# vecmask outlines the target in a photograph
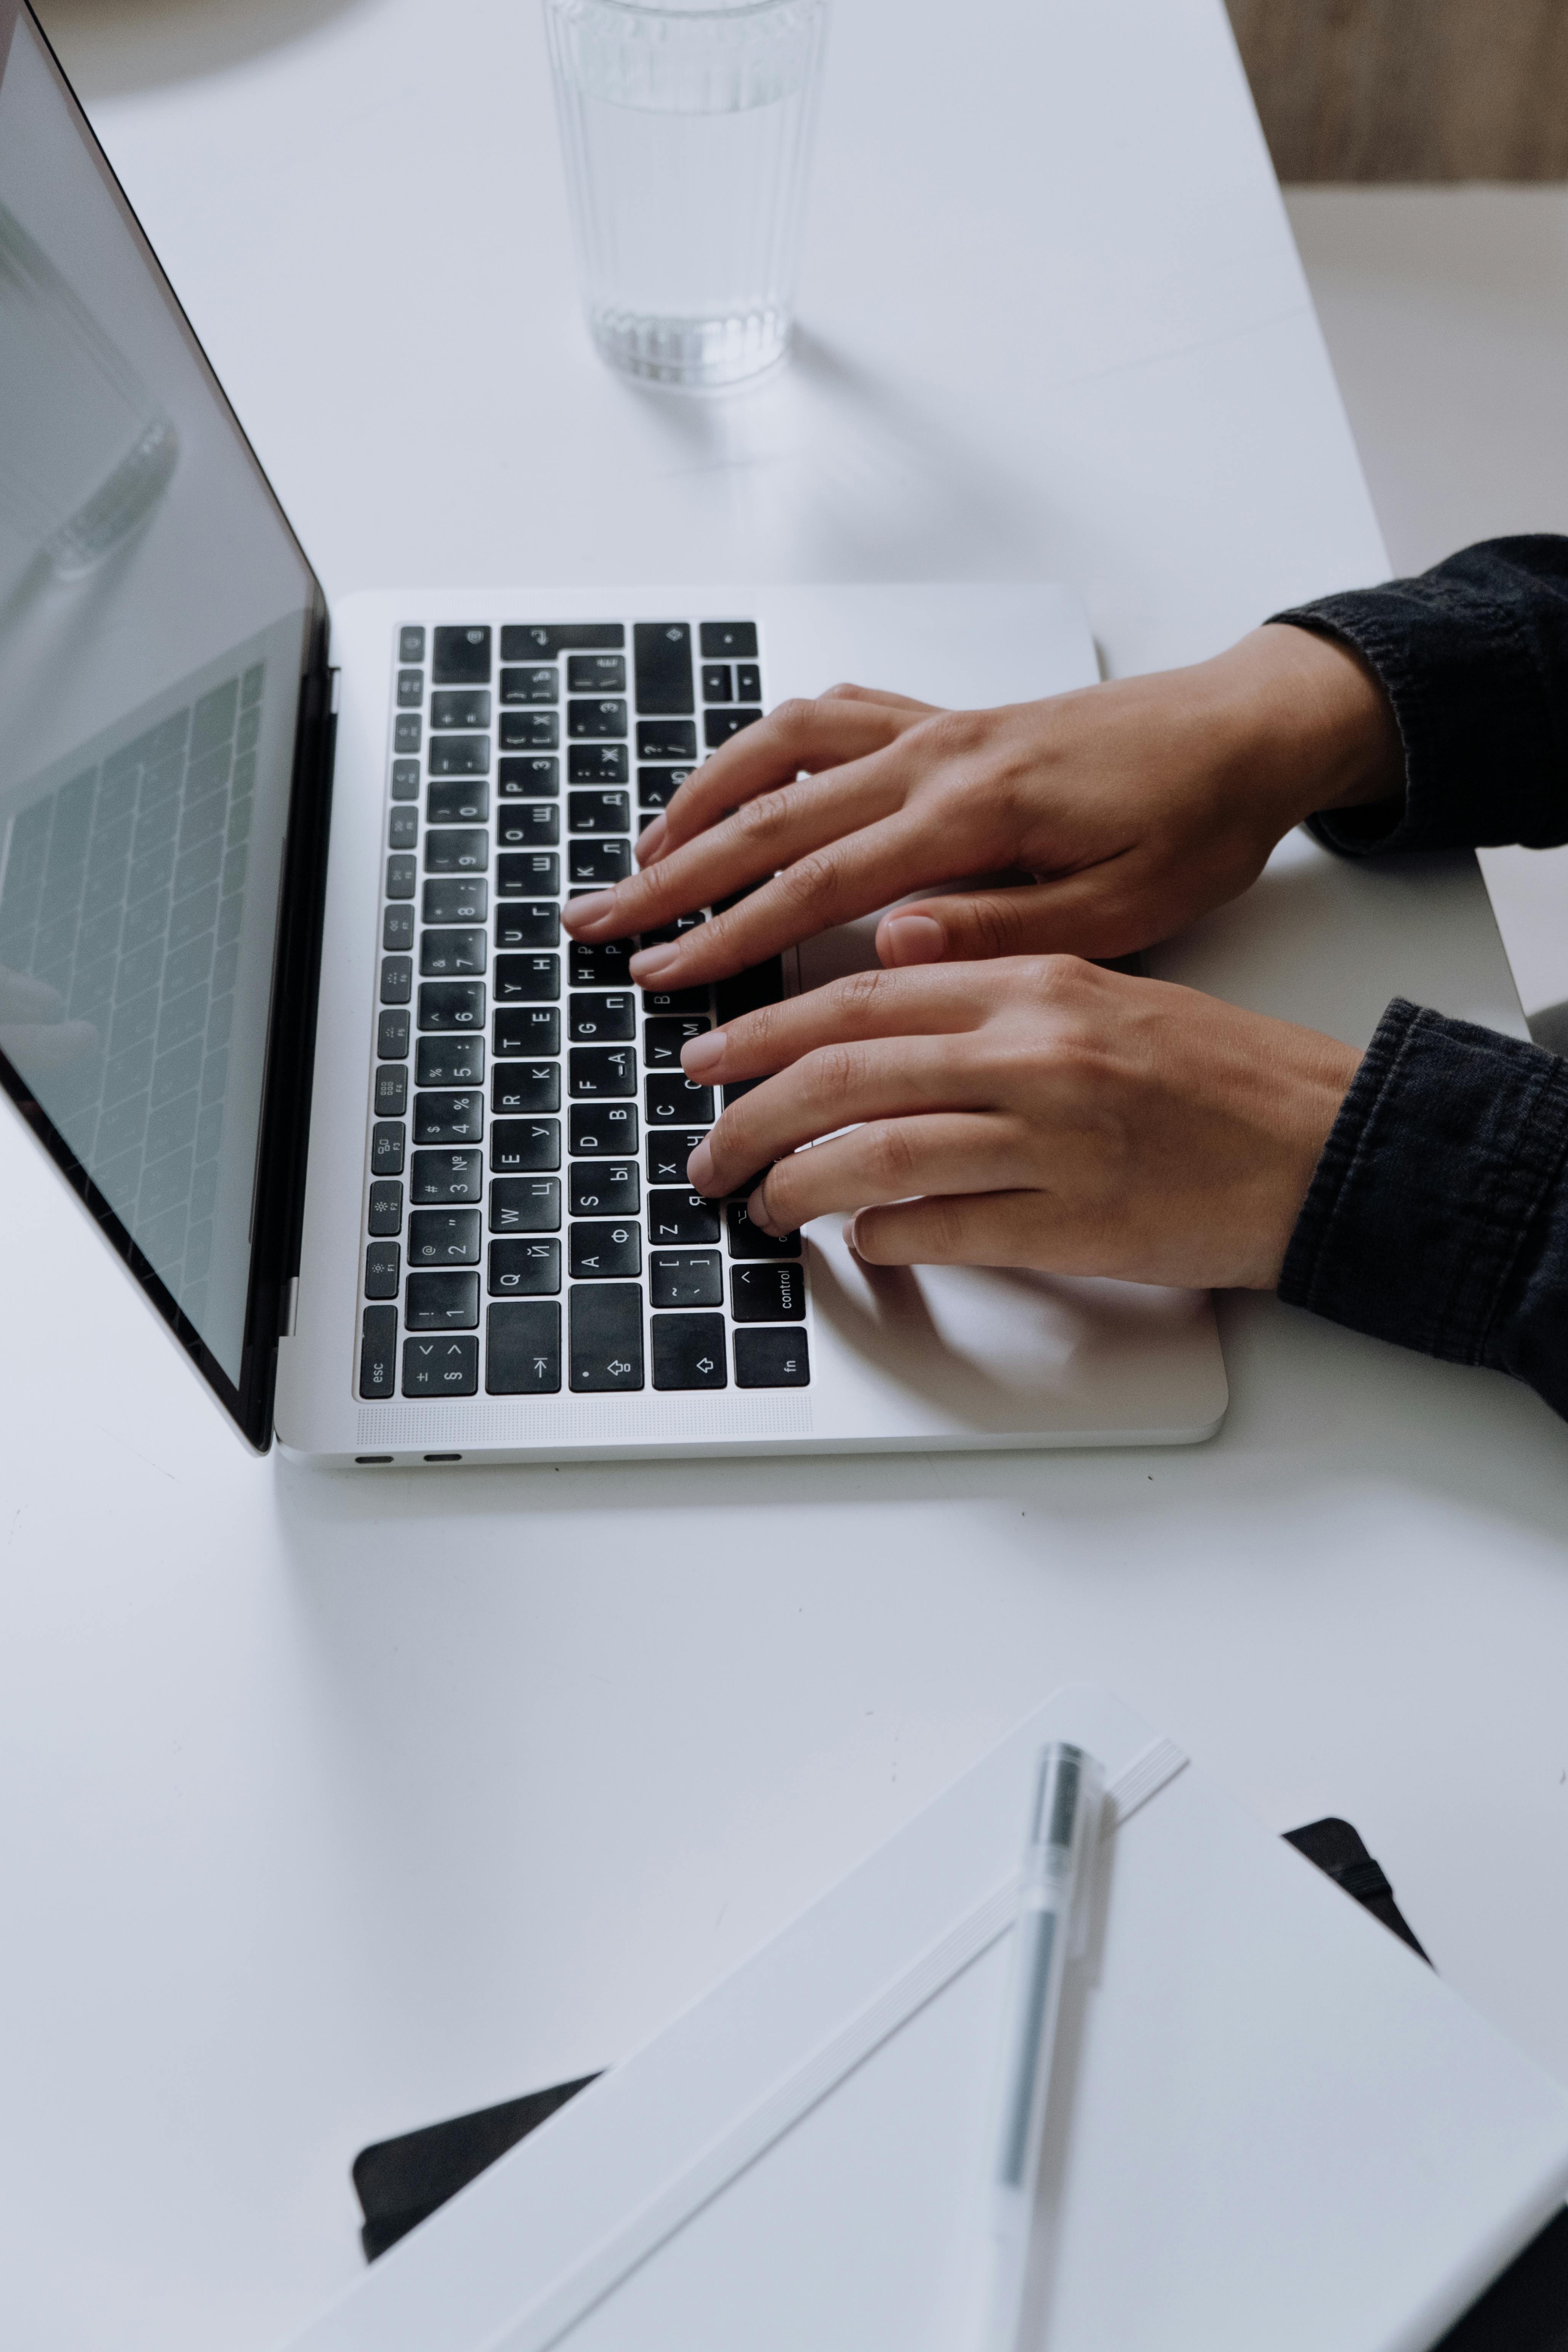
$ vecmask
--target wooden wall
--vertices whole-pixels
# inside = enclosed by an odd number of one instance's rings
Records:
[[[1279,177],[1285,182],[1550,181],[1568,178],[1568,0],[1226,0]]]

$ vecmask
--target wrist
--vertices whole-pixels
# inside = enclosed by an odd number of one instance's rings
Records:
[[[1377,677],[1355,652],[1339,642],[1283,622],[1264,625],[1204,667],[1224,698],[1232,772],[1250,798],[1267,801],[1280,835],[1317,812],[1373,804],[1404,793],[1404,751],[1392,706]]]

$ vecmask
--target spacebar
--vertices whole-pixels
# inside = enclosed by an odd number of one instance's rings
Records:
[[[585,1283],[572,1288],[569,1299],[570,1388],[575,1391],[636,1391],[644,1386],[642,1288],[637,1283]]]

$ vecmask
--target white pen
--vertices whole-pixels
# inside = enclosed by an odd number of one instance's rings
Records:
[[[1086,1947],[1104,1784],[1102,1767],[1078,1747],[1056,1741],[1041,1750],[1021,1877],[1002,2084],[1002,2109],[992,2184],[992,2266],[984,2352],[1019,2352],[1037,2182],[1062,1988],[1067,1967]]]

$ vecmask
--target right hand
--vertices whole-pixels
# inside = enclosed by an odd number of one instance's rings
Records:
[[[692,774],[638,846],[642,871],[611,890],[570,902],[562,918],[572,937],[592,941],[648,931],[745,888],[751,895],[703,925],[632,959],[632,978],[659,990],[700,984],[746,967],[835,925],[970,876],[1021,869],[1032,878],[1024,887],[963,890],[894,906],[878,929],[879,955],[890,965],[1048,951],[1106,959],[1148,946],[1247,887],[1279,839],[1308,813],[1397,793],[1404,770],[1396,727],[1382,689],[1352,653],[1300,629],[1271,625],[1209,663],[995,709],[955,713],[852,687],[782,707],[735,738]]]

